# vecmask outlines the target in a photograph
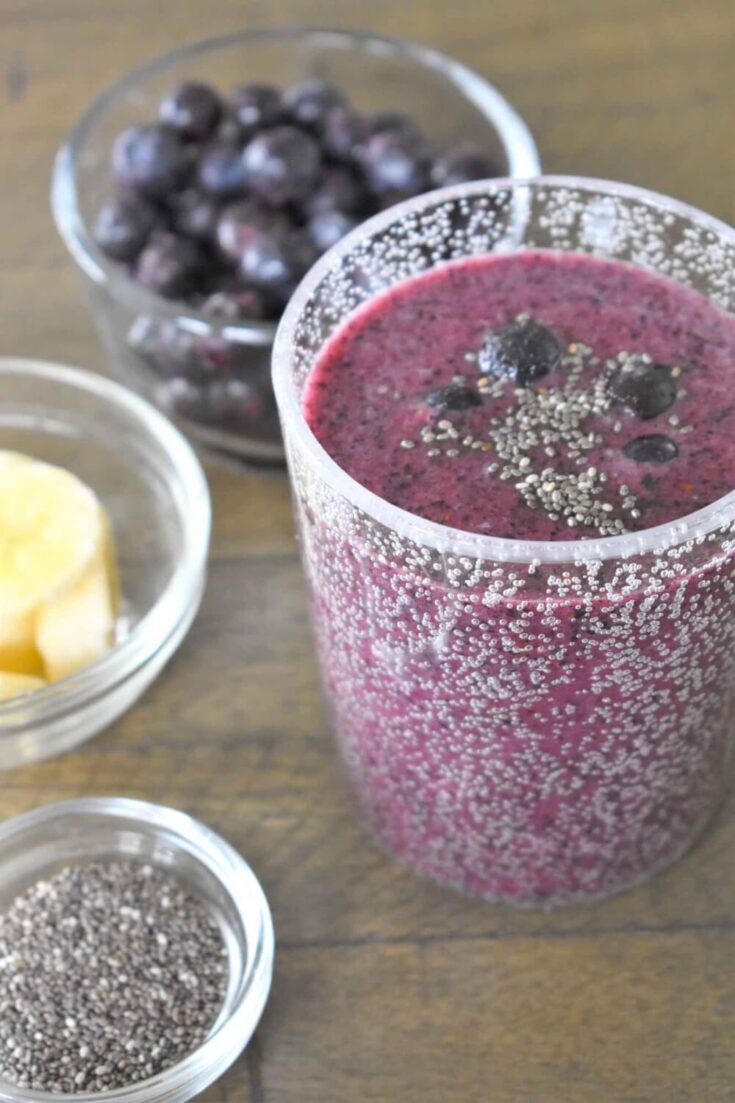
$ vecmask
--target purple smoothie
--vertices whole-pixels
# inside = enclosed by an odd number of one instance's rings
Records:
[[[496,899],[559,902],[603,895],[640,880],[681,853],[707,821],[719,796],[729,755],[734,609],[731,557],[690,547],[684,563],[663,554],[595,567],[534,567],[521,579],[466,556],[412,564],[394,554],[389,536],[342,531],[307,511],[302,521],[323,667],[339,738],[363,807],[379,839],[409,866],[454,887]],[[618,262],[547,251],[454,262],[398,286],[361,307],[334,335],[315,362],[304,393],[304,413],[316,437],[342,468],[374,493],[417,516],[470,532],[519,540],[589,539],[647,529],[689,514],[729,492],[735,483],[735,320],[681,285]]]

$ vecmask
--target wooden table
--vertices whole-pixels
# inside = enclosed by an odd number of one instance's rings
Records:
[[[515,911],[463,900],[422,883],[391,864],[357,828],[341,785],[321,702],[283,476],[263,473],[237,474],[211,467],[215,525],[210,584],[199,620],[179,655],[140,705],[111,731],[64,758],[8,773],[0,781],[3,816],[78,793],[118,793],[171,803],[207,821],[241,849],[261,877],[273,907],[278,943],[275,988],[256,1041],[204,1100],[248,1103],[728,1103],[735,1097],[735,808],[732,801],[704,843],[654,883],[601,905],[549,914]],[[308,0],[1,0],[0,353],[45,357],[99,369],[103,365],[73,271],[53,228],[46,198],[53,151],[92,95],[138,60],[199,36],[274,21],[365,26],[434,43],[491,76],[525,114],[538,138],[545,168],[627,180],[670,193],[735,221],[735,6],[732,0],[542,0],[451,5],[437,0],[373,0],[368,4]]]

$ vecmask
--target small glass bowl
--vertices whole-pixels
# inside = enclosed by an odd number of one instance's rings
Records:
[[[204,472],[189,444],[170,422],[144,400],[101,376],[68,367],[22,359],[0,358],[0,448],[18,451],[70,470],[94,490],[110,515],[118,559],[123,603],[116,645],[99,661],[71,676],[38,691],[0,704],[0,769],[60,753],[84,741],[112,723],[137,700],[179,646],[196,614],[204,587],[210,528],[210,499]]]
[[[274,951],[274,934],[269,906],[257,878],[242,857],[217,834],[182,812],[146,802],[112,797],[96,797],[50,804],[13,818],[0,825],[0,912],[7,910],[14,898],[40,879],[52,876],[64,866],[106,859],[132,859],[150,863],[178,877],[211,908],[219,923],[228,955],[229,977],[225,1003],[205,1042],[179,1063],[157,1076],[121,1089],[104,1092],[60,1094],[26,1089],[0,1079],[0,1103],[49,1103],[53,1100],[117,1103],[184,1103],[220,1077],[245,1048],[260,1018],[270,990]]]
[[[536,146],[526,124],[494,87],[476,73],[438,51],[401,40],[360,33],[299,28],[245,32],[212,39],[175,50],[130,72],[93,102],[58,154],[52,184],[52,205],[58,229],[84,277],[98,331],[115,375],[163,407],[198,444],[244,459],[278,463],[284,454],[270,380],[270,358],[276,323],[219,324],[194,309],[164,299],[135,284],[121,265],[109,260],[95,244],[91,229],[98,211],[111,194],[110,152],[115,136],[126,127],[156,118],[158,100],[183,78],[208,81],[223,91],[243,80],[261,80],[283,86],[308,76],[330,79],[343,88],[356,107],[366,114],[399,109],[413,116],[439,151],[465,138],[488,150],[503,175],[530,177],[541,171]],[[201,384],[202,377],[215,382],[229,377],[249,386],[237,409],[222,410],[214,397],[213,383]]]

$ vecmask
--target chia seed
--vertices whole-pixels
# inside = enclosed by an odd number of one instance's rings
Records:
[[[228,972],[226,951],[217,923],[205,904],[173,876],[142,862],[112,861],[65,867],[48,880],[39,880],[15,899],[0,919],[0,1077],[22,1087],[59,1093],[108,1091],[153,1077],[181,1061],[204,1041],[225,1000]]]

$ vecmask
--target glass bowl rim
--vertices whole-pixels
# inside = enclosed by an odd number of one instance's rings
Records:
[[[252,869],[239,852],[219,834],[193,817],[176,809],[143,800],[110,796],[98,796],[70,799],[39,806],[0,823],[0,846],[39,826],[70,816],[104,815],[111,819],[135,820],[151,828],[167,829],[196,848],[196,858],[218,882],[229,898],[244,928],[254,920],[258,925],[259,942],[253,947],[246,945],[242,981],[229,1014],[201,1044],[178,1063],[154,1077],[117,1089],[104,1092],[85,1092],[62,1094],[21,1087],[0,1079],[0,1103],[49,1103],[63,1099],[78,1103],[97,1103],[101,1098],[116,1103],[180,1103],[203,1090],[223,1073],[241,1052],[252,1033],[242,1043],[242,1038],[255,1010],[259,1019],[270,989],[275,940],[270,908],[262,886]]]
[[[125,638],[100,659],[76,673],[35,691],[0,704],[0,742],[20,730],[56,719],[110,693],[153,659],[199,601],[204,583],[211,531],[211,499],[204,471],[192,447],[178,429],[146,400],[114,381],[90,371],[51,362],[17,357],[0,357],[0,380],[8,374],[58,382],[88,393],[110,405],[125,411],[135,419],[168,455],[179,479],[178,486],[186,497],[186,510],[176,510],[184,523],[184,536],[172,575],[163,591]]]
[[[98,119],[135,85],[180,62],[234,46],[268,39],[276,41],[303,40],[372,52],[391,53],[411,59],[417,66],[439,72],[483,114],[496,133],[507,157],[509,176],[530,177],[540,172],[538,150],[527,124],[507,99],[485,77],[441,51],[401,38],[360,31],[294,25],[280,28],[263,28],[219,35],[183,45],[136,66],[98,95],[66,137],[56,156],[51,181],[51,205],[57,227],[75,262],[94,284],[108,287],[113,298],[121,300],[137,312],[175,318],[184,330],[204,334],[217,333],[236,342],[266,347],[272,344],[279,322],[256,322],[245,324],[220,323],[181,303],[166,299],[137,285],[117,263],[107,258],[97,246],[77,204],[76,167],[87,138]]]
[[[290,375],[291,353],[300,316],[323,279],[358,245],[412,214],[467,197],[535,189],[571,189],[635,200],[666,214],[676,214],[729,241],[735,250],[735,229],[724,222],[684,202],[639,186],[601,179],[563,175],[544,175],[523,179],[507,177],[452,186],[415,197],[377,214],[356,228],[315,263],[295,291],[278,326],[273,353],[273,382],[288,453],[289,437],[295,437],[322,479],[373,519],[402,536],[443,553],[518,564],[580,563],[623,559],[680,545],[735,520],[735,489],[707,506],[674,521],[633,533],[607,537],[564,541],[535,541],[486,536],[423,519],[373,493],[345,472],[319,443],[306,422]]]

